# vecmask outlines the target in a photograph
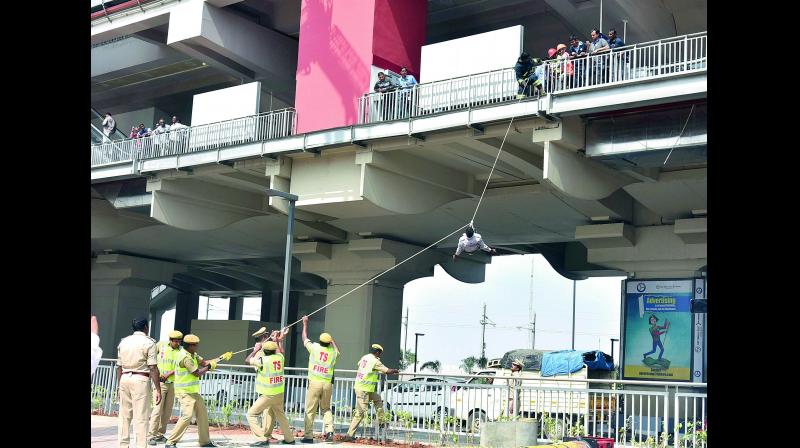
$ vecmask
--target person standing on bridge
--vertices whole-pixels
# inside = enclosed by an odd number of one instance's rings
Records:
[[[464,252],[470,255],[474,253],[479,249],[486,251],[492,255],[496,255],[496,250],[489,247],[482,239],[480,234],[474,232],[473,226],[468,226],[466,229],[464,234],[460,237],[456,251],[453,257],[453,262],[457,261],[457,257]]]
[[[305,423],[303,443],[313,443],[313,426],[318,406],[323,417],[325,441],[332,442],[334,433],[333,418],[331,411],[332,383],[335,364],[340,352],[335,342],[330,334],[325,332],[320,335],[318,343],[312,342],[308,337],[308,316],[302,316],[303,326],[302,335],[305,348],[309,351],[308,373],[308,386],[305,407]]]
[[[158,375],[156,341],[147,336],[149,328],[147,319],[139,319],[132,322],[134,333],[122,339],[118,347],[118,364],[116,374],[118,387],[117,394],[119,402],[118,444],[120,448],[128,448],[130,444],[130,427],[133,422],[137,448],[147,448],[148,417],[150,413],[151,399],[151,381],[155,389],[155,403],[159,404],[162,398]]]
[[[386,367],[381,363],[380,358],[384,348],[378,344],[372,344],[371,348],[371,352],[361,357],[358,363],[358,369],[355,381],[354,389],[357,401],[356,408],[347,434],[342,441],[353,441],[356,430],[368,411],[370,401],[375,406],[378,422],[383,418],[383,403],[379,394],[376,393],[378,380],[378,372],[390,375],[397,374],[399,370]]]
[[[196,418],[199,438],[198,442],[201,447],[217,447],[210,439],[209,432],[208,413],[204,402],[200,394],[200,380],[207,372],[216,368],[217,364],[216,360],[207,361],[197,354],[197,348],[200,341],[199,337],[193,334],[188,334],[183,339],[186,347],[182,357],[178,359],[174,385],[175,393],[181,405],[180,417],[173,430],[166,442],[165,448],[176,448],[176,444],[183,436],[191,421],[192,417]]]
[[[284,333],[275,331],[273,335],[278,342],[268,341],[263,344],[263,351],[258,343],[259,350],[249,356],[248,363],[257,368],[256,381],[256,391],[260,396],[249,409],[247,415],[248,423],[252,432],[259,440],[250,446],[269,446],[267,429],[271,430],[272,425],[268,422],[263,426],[259,426],[257,417],[267,410],[271,410],[274,416],[273,421],[277,420],[284,434],[283,444],[294,444],[294,436],[284,412],[284,359],[282,341]]]
[[[171,415],[175,396],[174,383],[175,379],[174,375],[176,371],[178,361],[184,357],[187,352],[180,346],[184,336],[180,331],[174,330],[168,333],[169,341],[161,341],[157,343],[157,357],[162,398],[161,403],[154,406],[150,417],[149,432],[149,445],[155,445],[161,442],[166,442],[165,432]]]

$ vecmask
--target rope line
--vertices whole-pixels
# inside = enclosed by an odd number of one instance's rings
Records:
[[[468,223],[461,226],[440,239],[415,253],[391,267],[365,281],[333,300],[307,315],[309,317],[335,303],[376,279],[400,266],[420,254],[435,246],[468,226],[473,226],[475,218],[478,212],[502,151],[504,145],[516,115],[515,113],[511,118],[489,174],[480,196],[476,207],[471,219]],[[288,329],[302,321],[302,318],[281,329]],[[527,89],[530,78],[528,78],[523,86],[523,92]],[[526,97],[522,97],[517,100],[518,104]],[[247,350],[246,349],[236,353]]]

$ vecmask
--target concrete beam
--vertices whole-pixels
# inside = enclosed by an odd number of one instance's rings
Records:
[[[581,156],[575,152],[565,148],[554,142],[544,142],[544,182],[572,197],[589,200],[597,200],[609,197],[616,191],[626,185],[631,184],[634,180],[615,171],[599,163]]]
[[[124,234],[136,229],[159,224],[155,220],[141,214],[117,209],[106,200],[102,199],[92,198],[91,207],[91,238],[95,239],[110,238]]]
[[[255,216],[269,214],[265,195],[252,193],[207,182],[197,179],[177,178],[175,179],[159,179],[147,182],[147,190],[153,192],[153,204],[151,210],[151,217],[163,223],[186,230],[208,230],[221,228],[238,221]]]
[[[508,166],[516,169],[524,173],[525,177],[531,177],[540,182],[543,178],[543,158],[536,154],[513,145],[507,141],[503,146],[503,151],[500,155],[499,161],[503,162]],[[491,156],[495,158],[503,140],[496,138],[488,138],[486,139],[466,139],[458,143]]]
[[[559,145],[567,149],[574,150],[583,148],[585,144],[585,124],[580,116],[569,116],[561,119],[554,123],[543,123],[532,130],[532,143],[543,143],[549,141],[557,141]]]
[[[254,78],[259,80],[285,100],[293,100],[295,71],[297,66],[297,41],[212,5],[208,2],[189,1],[176,6],[171,13],[167,44],[184,48],[188,47],[202,53],[202,49],[208,50],[251,71]],[[219,64],[220,58],[207,61],[211,65]]]
[[[686,244],[705,244],[707,241],[707,218],[693,218],[689,219],[679,219],[675,221],[674,228],[675,234],[679,236]]]
[[[633,247],[635,242],[634,231],[633,226],[623,223],[616,223],[612,224],[602,224],[582,226],[576,227],[575,238],[590,249],[625,247]]]

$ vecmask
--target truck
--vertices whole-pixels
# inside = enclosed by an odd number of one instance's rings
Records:
[[[495,362],[490,363],[493,367],[478,370],[475,374],[479,376],[472,378],[462,387],[456,386],[455,396],[449,414],[455,417],[470,432],[479,432],[481,422],[494,421],[509,415],[521,415],[525,417],[538,417],[545,412],[556,419],[563,425],[565,421],[586,421],[591,423],[602,414],[604,420],[617,411],[618,404],[614,394],[597,394],[588,392],[589,386],[610,389],[607,384],[600,385],[582,381],[558,381],[564,379],[588,380],[593,379],[612,379],[613,371],[591,370],[584,364],[581,369],[572,373],[543,377],[540,370],[542,357],[546,351],[515,350],[505,354],[499,365]],[[511,376],[510,363],[514,358],[524,358],[525,366],[519,375],[519,379],[500,378]],[[518,403],[515,403],[514,391],[520,383]],[[515,411],[514,406],[519,406],[519,411]],[[556,430],[561,432],[563,427]]]

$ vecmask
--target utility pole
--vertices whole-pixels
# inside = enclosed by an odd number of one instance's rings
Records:
[[[487,324],[494,326],[496,324],[487,317],[486,312],[486,305],[484,302],[483,309],[483,314],[480,323],[482,326],[481,350],[481,358],[485,359],[485,330]]]
[[[532,350],[535,350],[535,346],[536,326],[536,315],[534,312],[534,315],[532,325],[532,346],[531,344]]]
[[[407,341],[408,333],[409,313],[409,309],[407,306],[407,312],[405,318],[404,327],[405,325],[405,333],[404,346],[403,350],[404,352],[404,356],[406,356],[407,350]]]
[[[533,350],[535,346],[535,313],[533,310],[534,293],[533,292],[534,278],[534,274],[535,256],[532,256],[530,283],[529,311],[529,319],[531,319],[532,327],[531,332],[532,330],[531,345]]]

